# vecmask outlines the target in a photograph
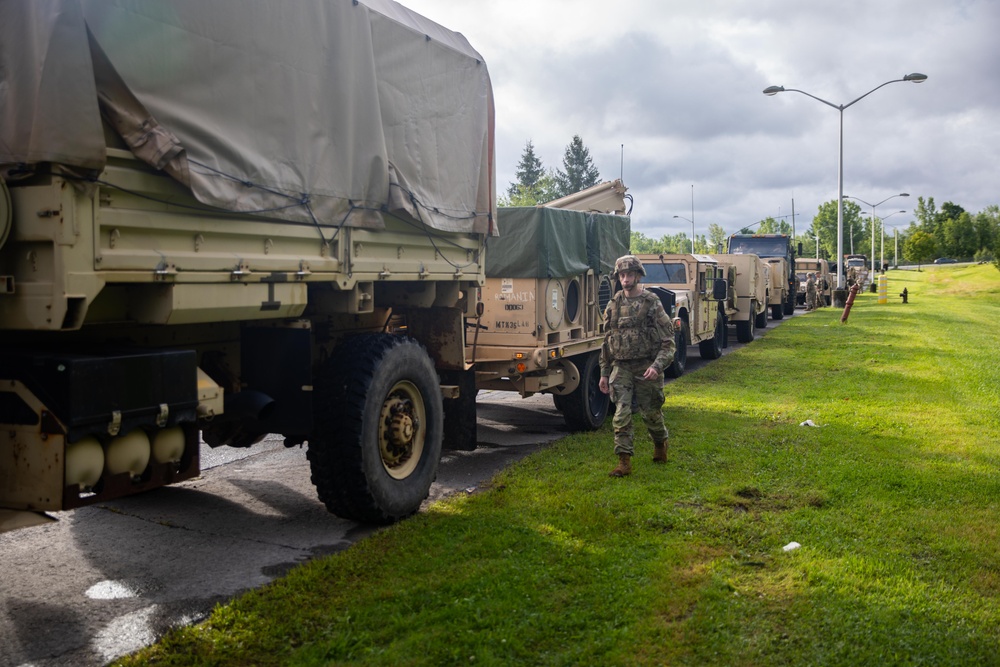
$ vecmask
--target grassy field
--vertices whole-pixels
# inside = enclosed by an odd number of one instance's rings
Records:
[[[436,503],[430,510],[217,609],[206,622],[176,632],[121,664],[371,665],[1000,665],[1000,316],[1000,271],[985,265],[889,272],[889,301],[880,305],[875,294],[860,294],[845,325],[833,307],[794,318],[744,348],[668,385],[663,412],[671,432],[670,462],[654,467],[649,441],[639,423],[634,474],[621,480],[606,476],[614,464],[609,424],[599,432],[569,437],[501,473],[485,491]],[[905,286],[910,294],[909,305],[896,296]]]

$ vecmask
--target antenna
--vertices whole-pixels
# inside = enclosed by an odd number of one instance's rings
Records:
[[[622,142],[621,147],[621,156],[620,177],[620,181],[621,179],[624,183],[623,174],[624,150],[624,145]]]

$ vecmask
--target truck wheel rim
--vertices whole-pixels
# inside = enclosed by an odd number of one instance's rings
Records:
[[[422,396],[418,388],[410,381],[401,381],[396,383],[388,393],[383,403],[380,416],[379,447],[382,464],[387,473],[395,479],[404,479],[414,472],[421,458],[424,446],[425,435],[426,411]]]

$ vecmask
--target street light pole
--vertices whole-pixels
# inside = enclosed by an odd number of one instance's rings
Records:
[[[695,219],[694,210],[694,183],[691,186],[691,213],[692,235],[692,255],[695,251],[695,228],[694,217]]]
[[[691,223],[692,227],[691,246],[691,251],[693,255],[695,251],[695,241],[694,232],[695,228],[693,219],[689,219],[682,216],[674,215],[673,218],[685,220]]]
[[[884,262],[884,221],[890,217],[896,214],[903,213],[907,212],[904,210],[899,210],[889,214],[880,220],[880,236],[881,240],[880,251],[880,267],[885,265]]]
[[[875,255],[875,226],[877,219],[875,215],[875,208],[885,202],[896,197],[909,197],[909,193],[901,193],[890,196],[875,204],[871,204],[859,198],[845,195],[842,198],[849,199],[853,199],[866,205],[871,207],[872,211],[871,216],[872,233],[871,254],[872,284],[874,290],[874,277],[876,272],[874,259]]]
[[[888,81],[874,88],[863,95],[846,104],[837,105],[802,90],[796,89],[787,89],[781,86],[771,86],[763,90],[764,95],[772,96],[780,92],[798,92],[838,110],[840,114],[840,129],[838,175],[838,201],[837,258],[838,290],[843,290],[845,286],[845,278],[843,268],[843,111],[879,89],[892,83],[905,81],[917,83],[921,83],[927,79],[926,75],[919,73],[911,73],[900,79]]]

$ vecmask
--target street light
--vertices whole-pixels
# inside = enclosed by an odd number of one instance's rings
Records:
[[[895,214],[906,213],[906,210],[898,210],[900,211],[895,211],[887,215],[880,219],[880,267],[885,267],[884,258],[884,221]]]
[[[874,261],[875,247],[875,225],[876,221],[875,212],[875,207],[895,197],[909,197],[909,193],[901,193],[890,196],[875,204],[871,204],[859,198],[846,195],[842,197],[852,199],[872,207],[871,221],[872,231],[871,257],[872,279],[871,285],[874,289],[874,283],[875,265]]]
[[[692,227],[691,242],[691,251],[693,255],[695,251],[695,228],[693,220],[682,216],[674,215],[673,218],[685,220],[691,223]]]
[[[787,89],[781,86],[771,86],[763,90],[764,95],[772,96],[780,92],[798,92],[840,111],[840,134],[838,184],[837,261],[838,269],[838,290],[843,290],[845,286],[845,277],[842,269],[843,253],[843,111],[882,87],[895,82],[908,82],[921,83],[927,79],[926,75],[919,73],[911,73],[900,79],[888,81],[876,87],[847,104],[837,105],[799,89]]]
[[[899,243],[898,226],[892,226],[894,233],[894,262],[893,268],[898,269],[898,259],[899,249],[898,247]]]

